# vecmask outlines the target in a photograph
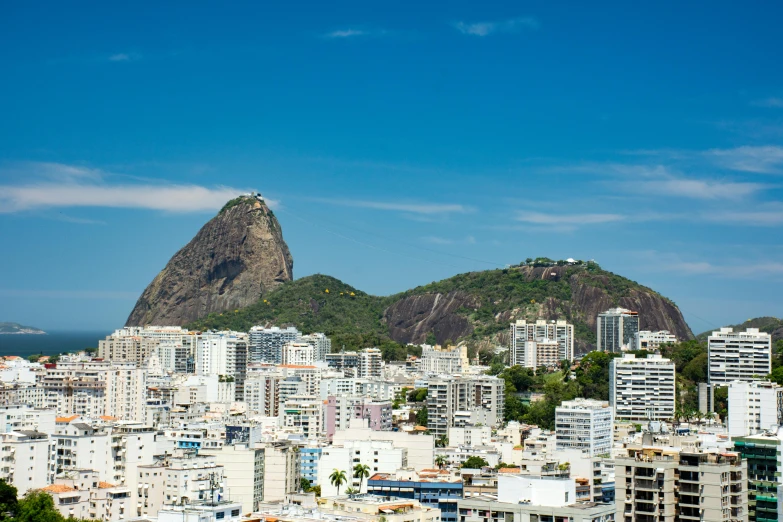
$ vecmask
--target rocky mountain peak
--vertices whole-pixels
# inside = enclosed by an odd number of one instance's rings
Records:
[[[260,195],[244,195],[229,201],[216,216],[204,225],[190,242],[176,253],[145,290],[137,302],[126,323],[130,326],[150,324],[183,325],[208,315],[241,308],[255,303],[260,297],[283,283],[293,279],[293,259],[282,235],[281,227],[274,214]]]

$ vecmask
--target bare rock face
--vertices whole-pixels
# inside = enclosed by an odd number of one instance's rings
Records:
[[[228,203],[221,212],[207,223],[187,245],[177,252],[141,295],[127,321],[128,326],[153,325],[183,325],[212,313],[237,309],[253,304],[265,293],[285,282],[292,280],[293,259],[283,238],[280,225],[272,212],[260,197],[243,196]]]
[[[473,327],[467,318],[456,313],[460,308],[475,308],[477,301],[471,296],[463,292],[456,291],[445,294],[440,293],[409,296],[394,303],[385,310],[383,320],[388,325],[391,338],[400,343],[423,343],[428,333],[433,331],[438,343],[443,343],[447,340],[455,340],[473,332]]]
[[[585,325],[594,332],[598,314],[617,306],[640,312],[640,330],[668,330],[682,340],[693,339],[693,334],[676,305],[656,292],[627,280],[624,289],[614,288],[609,275],[591,275],[584,271],[568,273],[568,268],[559,266],[545,267],[522,266],[503,276],[503,285],[514,282],[513,274],[527,282],[544,281],[550,295],[543,301],[522,306],[498,300],[494,304],[494,317],[490,320],[470,320],[471,312],[487,305],[492,290],[476,287],[469,291],[457,289],[446,294],[434,292],[405,296],[393,303],[384,311],[383,320],[389,329],[390,337],[399,343],[422,343],[429,332],[433,332],[440,343],[470,335],[478,327],[492,326],[495,331],[493,341],[508,344],[508,332],[505,327],[497,331],[496,324],[505,326],[517,319],[539,319],[552,320],[563,319]],[[576,340],[576,353],[584,353],[595,347],[583,340]]]

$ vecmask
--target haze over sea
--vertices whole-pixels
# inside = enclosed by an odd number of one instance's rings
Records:
[[[25,358],[33,354],[52,355],[65,352],[71,352],[90,347],[98,347],[98,341],[110,333],[106,331],[53,331],[43,335],[0,335],[0,356],[15,355]]]

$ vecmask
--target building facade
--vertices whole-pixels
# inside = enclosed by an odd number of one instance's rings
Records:
[[[675,364],[659,355],[649,355],[645,358],[638,358],[633,354],[624,354],[622,358],[616,358],[611,361],[609,382],[610,390],[610,403],[614,411],[614,418],[634,421],[661,420],[673,419],[675,410]]]
[[[771,372],[772,346],[770,334],[762,332],[755,328],[749,328],[744,332],[734,332],[732,328],[722,328],[718,331],[713,331],[708,338],[708,380],[711,385],[725,386],[734,381],[748,381],[763,380]]]
[[[518,320],[510,326],[510,355],[511,364],[535,368],[543,364],[536,364],[538,356],[527,352],[537,346],[525,344],[536,342],[557,343],[556,354],[552,354],[558,362],[562,360],[573,360],[574,354],[574,326],[563,320],[552,321],[538,320],[534,323],[530,323],[525,320]],[[542,361],[545,351],[550,347],[542,347]]]
[[[639,330],[639,317],[637,312],[632,311],[622,308],[613,308],[598,315],[597,320],[597,350],[602,351],[616,353],[634,348],[634,342]]]
[[[610,454],[613,441],[613,414],[612,409],[608,402],[586,399],[576,399],[569,401],[564,401],[556,409],[555,415],[556,449],[578,449],[590,456]]]

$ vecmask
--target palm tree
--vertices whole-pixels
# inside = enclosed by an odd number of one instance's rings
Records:
[[[360,490],[353,487],[350,487],[346,489],[346,493],[349,495],[354,495],[360,493]]]
[[[443,468],[448,462],[446,455],[440,454],[435,457],[435,464],[440,468],[438,469],[443,469]]]
[[[342,485],[346,483],[347,480],[345,471],[339,470],[335,468],[330,476],[330,480],[331,484],[337,488],[337,494],[339,497],[339,490]]]
[[[440,447],[444,447],[448,446],[449,440],[447,436],[443,435],[436,440],[436,446]]]
[[[364,478],[369,477],[370,471],[370,466],[359,463],[354,466],[353,470],[353,474],[354,478],[359,478],[360,482],[359,490],[361,490]]]

